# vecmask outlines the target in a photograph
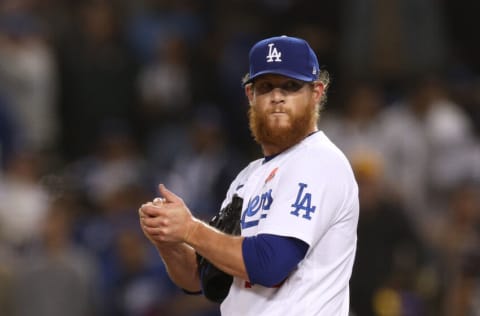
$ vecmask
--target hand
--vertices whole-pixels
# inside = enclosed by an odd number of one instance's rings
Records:
[[[160,194],[165,198],[162,200],[157,198],[153,201],[142,205],[139,211],[141,225],[144,232],[148,239],[159,246],[165,243],[174,243],[185,242],[198,223],[198,220],[194,218],[182,199],[169,190],[162,184],[159,187]]]
[[[141,206],[138,211],[140,220],[140,225],[145,236],[155,245],[162,248],[170,246],[175,244],[167,243],[161,243],[155,240],[155,236],[154,235],[150,235],[145,229],[145,227],[142,223],[145,217],[149,216],[143,212],[142,209],[146,204],[152,204],[156,206],[160,206],[166,200],[163,198],[156,198],[152,201],[154,202],[149,202]]]

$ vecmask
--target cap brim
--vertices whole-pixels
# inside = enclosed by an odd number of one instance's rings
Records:
[[[312,77],[297,73],[289,71],[287,71],[283,69],[270,69],[266,70],[257,72],[254,76],[250,77],[244,84],[245,85],[252,82],[254,80],[260,76],[270,74],[281,75],[290,78],[306,82],[312,82],[316,80],[311,78]]]

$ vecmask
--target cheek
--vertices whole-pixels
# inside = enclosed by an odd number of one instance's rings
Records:
[[[250,106],[255,109],[256,112],[259,113],[264,113],[268,110],[268,106],[269,102],[265,98],[259,97],[254,97],[250,102]]]
[[[295,116],[295,117],[303,114],[308,108],[308,102],[307,98],[301,97],[300,97],[293,100],[292,100],[287,104],[289,105],[286,109],[290,115]]]

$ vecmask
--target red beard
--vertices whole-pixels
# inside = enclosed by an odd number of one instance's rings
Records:
[[[269,145],[277,147],[283,151],[284,150],[298,143],[308,135],[316,121],[318,117],[315,107],[310,111],[306,111],[301,114],[302,115],[294,116],[288,111],[287,113],[290,119],[290,124],[287,126],[277,127],[273,127],[268,123],[267,113],[261,113],[253,106],[251,106],[248,112],[250,129],[255,140],[255,141],[261,145]]]

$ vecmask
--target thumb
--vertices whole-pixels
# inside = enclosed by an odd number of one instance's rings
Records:
[[[164,184],[159,184],[159,191],[161,195],[165,198],[166,202],[182,202],[182,199],[171,191],[166,188]]]

